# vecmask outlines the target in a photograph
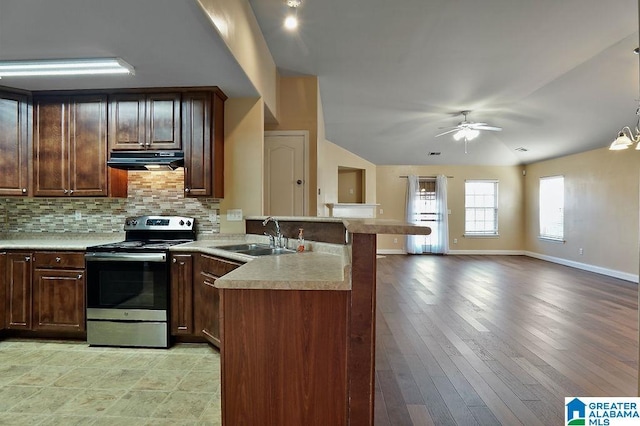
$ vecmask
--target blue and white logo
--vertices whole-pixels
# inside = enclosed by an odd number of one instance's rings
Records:
[[[640,424],[640,398],[634,397],[565,397],[565,425],[568,426],[586,425],[591,426],[621,426],[636,425]]]

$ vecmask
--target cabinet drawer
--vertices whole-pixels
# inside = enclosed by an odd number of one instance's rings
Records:
[[[215,276],[220,277],[242,265],[240,263],[236,263],[225,260],[220,259],[205,255],[200,255],[201,267],[201,272],[209,274]]]
[[[33,264],[35,267],[60,268],[71,268],[84,269],[85,265],[84,254],[83,252],[36,252],[34,255]]]

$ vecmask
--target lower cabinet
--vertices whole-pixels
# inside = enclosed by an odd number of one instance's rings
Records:
[[[214,286],[216,279],[242,265],[241,264],[206,254],[173,254],[171,261],[171,332],[172,336],[184,336],[202,338],[220,348],[220,301],[219,290]]]
[[[219,289],[214,286],[216,279],[241,266],[241,264],[218,258],[208,255],[203,254],[199,255],[195,270],[194,283],[195,293],[199,296],[196,300],[196,330],[208,341],[218,347],[220,347],[220,296]]]
[[[4,291],[5,308],[4,323],[7,329],[61,332],[85,331],[85,287],[84,252],[42,252],[7,252],[6,261],[1,263],[5,266],[4,277],[5,282]]]
[[[36,252],[33,257],[33,319],[32,330],[60,331],[85,331],[85,284],[84,253],[79,253]]]
[[[170,329],[172,335],[194,335],[193,318],[193,254],[171,254],[170,287]]]
[[[6,326],[6,314],[5,316],[6,307],[4,302],[6,299],[6,252],[0,252],[0,330],[3,330]]]
[[[7,329],[27,330],[31,330],[32,300],[32,292],[31,277],[32,269],[31,264],[32,252],[9,252],[6,256],[6,266],[5,283],[6,299],[5,324]]]

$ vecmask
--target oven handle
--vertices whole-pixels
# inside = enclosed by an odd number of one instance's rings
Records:
[[[114,262],[118,261],[133,262],[166,262],[166,253],[109,253],[91,252],[85,254],[85,259],[87,262],[100,261]]]

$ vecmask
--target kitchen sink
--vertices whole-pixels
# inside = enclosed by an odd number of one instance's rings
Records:
[[[295,253],[295,251],[290,249],[282,248],[277,248],[271,247],[267,244],[249,243],[241,244],[221,246],[217,246],[214,248],[219,249],[252,256],[256,256],[275,255]]]

